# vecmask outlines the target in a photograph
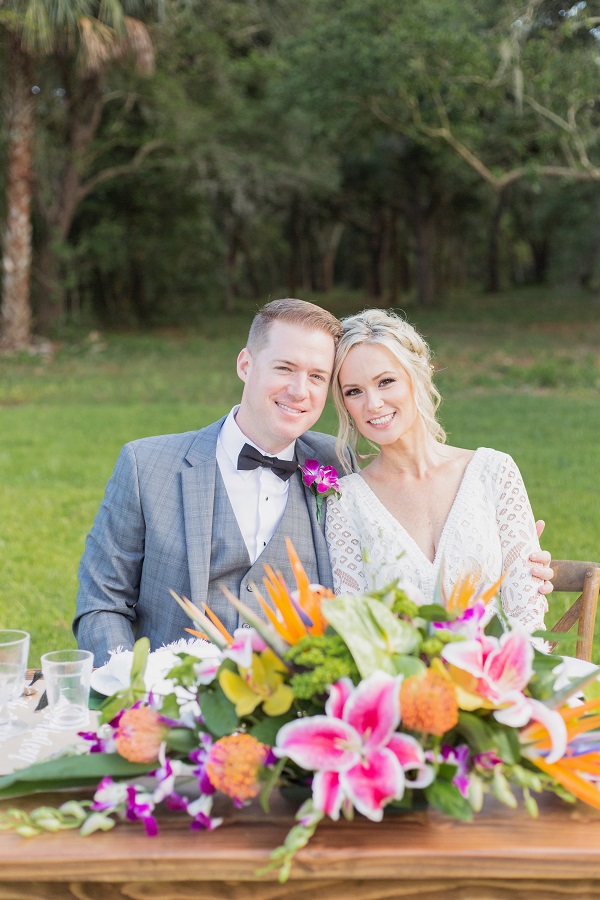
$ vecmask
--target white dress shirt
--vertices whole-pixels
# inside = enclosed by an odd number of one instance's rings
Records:
[[[251,565],[255,562],[275,532],[285,511],[290,481],[284,481],[267,468],[259,467],[253,470],[237,470],[237,463],[239,454],[244,444],[249,443],[265,455],[271,455],[244,435],[234,419],[239,407],[235,406],[227,417],[220,431],[216,449],[216,459],[237,521],[249,554]],[[276,455],[280,459],[293,460],[295,448],[295,441]]]

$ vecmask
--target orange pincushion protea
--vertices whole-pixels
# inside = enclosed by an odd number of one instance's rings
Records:
[[[211,748],[209,758],[206,765],[206,773],[216,789],[238,801],[245,801],[257,796],[260,790],[258,774],[267,756],[268,748],[249,734],[234,734],[222,738],[216,741]]]
[[[414,675],[407,678],[402,682],[400,692],[400,703],[402,723],[408,729],[440,736],[455,726],[458,721],[458,704],[454,685],[448,677],[429,668],[424,675]]]
[[[150,763],[157,759],[160,746],[166,735],[168,729],[162,720],[158,712],[150,707],[138,707],[126,710],[120,718],[115,735],[115,741],[117,752],[123,757],[131,762]]]

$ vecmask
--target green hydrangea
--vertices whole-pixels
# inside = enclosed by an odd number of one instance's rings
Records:
[[[321,636],[308,636],[302,639],[285,654],[285,661],[291,664],[294,671],[289,681],[295,696],[300,700],[306,700],[326,693],[328,687],[343,677],[349,677],[356,683],[360,677],[356,665],[344,641],[335,633]]]
[[[395,584],[391,584],[382,589],[370,591],[369,596],[382,602],[396,615],[400,618],[405,618],[412,620],[418,616],[419,607],[415,602],[410,600],[405,592]]]
[[[397,589],[395,593],[396,595],[392,607],[391,606],[392,612],[400,618],[406,618],[412,621],[414,619],[418,616],[419,606],[413,601],[411,601],[403,590]]]
[[[422,643],[419,652],[431,658],[440,654],[446,642],[436,636],[425,639]]]

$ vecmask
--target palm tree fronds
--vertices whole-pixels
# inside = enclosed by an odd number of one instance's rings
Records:
[[[136,69],[140,74],[148,74],[154,70],[154,53],[151,39],[146,24],[136,19],[125,16],[123,20],[123,30],[118,30],[97,18],[83,17],[79,19],[80,52],[79,67],[86,74],[98,74],[107,69],[110,63],[123,61],[128,58],[132,58]]]

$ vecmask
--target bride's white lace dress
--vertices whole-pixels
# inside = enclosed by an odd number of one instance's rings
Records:
[[[405,529],[384,506],[359,474],[352,474],[340,479],[341,499],[328,498],[326,532],[336,594],[360,593],[370,589],[383,587],[398,578],[419,588],[428,600],[432,599],[439,572],[443,570],[444,587],[449,591],[462,575],[470,571],[479,573],[486,586],[490,586],[504,573],[501,595],[502,607],[509,618],[531,632],[544,626],[544,615],[547,610],[547,599],[538,592],[539,581],[531,575],[528,556],[539,547],[532,510],[518,467],[509,455],[492,449],[478,448],[470,459],[441,535],[433,562],[429,560]]]

